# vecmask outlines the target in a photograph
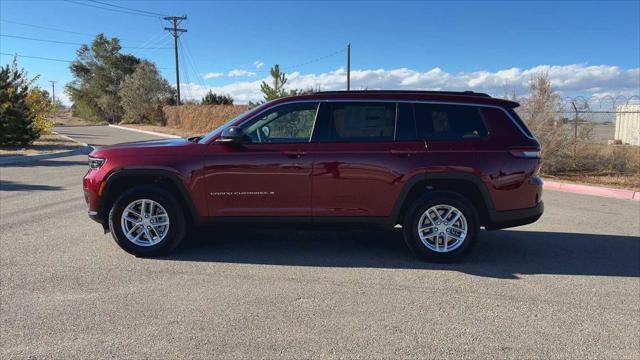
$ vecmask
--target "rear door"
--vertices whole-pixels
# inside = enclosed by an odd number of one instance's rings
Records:
[[[312,209],[314,218],[331,217],[377,217],[388,216],[402,187],[405,176],[411,167],[412,155],[420,151],[424,151],[424,143],[412,141],[396,141],[396,135],[400,133],[396,119],[400,107],[394,102],[341,101],[322,102],[319,112],[313,141],[318,144],[313,153],[314,163],[312,177]]]

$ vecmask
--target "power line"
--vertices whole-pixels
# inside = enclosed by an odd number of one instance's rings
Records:
[[[165,44],[167,40],[171,37],[169,33],[160,33],[150,38],[145,44],[144,44],[139,48],[133,51],[132,50],[132,55],[139,56],[149,50],[167,49],[163,48],[155,47],[156,46]],[[147,55],[152,53],[155,51],[150,51]],[[171,49],[170,46],[168,49]]]
[[[348,50],[346,49],[348,48],[343,48],[341,49],[336,51],[320,57],[301,63],[290,66],[283,67],[282,70],[288,70],[288,71],[302,67],[325,59],[331,57],[335,56]]]
[[[35,41],[53,43],[69,45],[74,45],[79,46],[84,45],[86,44],[80,43],[61,41],[55,40],[43,39],[28,37],[14,35],[0,34],[0,36],[4,37],[15,38],[19,39]],[[124,49],[141,49],[144,47],[121,47]],[[161,48],[155,48],[158,49],[172,49],[168,47],[163,47]],[[149,49],[151,48],[146,48]]]
[[[201,75],[200,71],[195,60],[190,51],[188,46],[187,45],[186,41],[183,40],[179,42],[183,49],[183,52],[185,52],[187,56],[187,59],[195,73],[198,82],[203,88],[206,87],[206,86],[203,80],[200,75]]]
[[[10,53],[0,52],[0,55],[11,56],[11,57],[15,56],[21,58],[26,58],[43,60],[61,62],[67,63],[71,63],[75,61],[76,60],[68,60],[52,58],[36,56],[17,54],[19,53]],[[157,69],[167,70],[169,68],[163,67],[157,67]]]
[[[92,34],[73,31],[56,28],[26,23],[9,20],[4,19],[0,19],[0,22],[2,22],[30,27],[35,28],[59,32],[72,34],[86,36],[94,38],[97,34]],[[135,40],[127,39],[118,37],[119,40],[130,42],[143,43],[147,41]]]
[[[282,70],[290,71],[313,63],[318,62],[337,55],[343,53],[347,51],[347,46],[331,53],[300,63],[292,65],[282,66],[281,69]],[[253,73],[263,74],[264,73],[270,73],[270,70],[252,70]],[[231,70],[224,71],[225,73],[234,69],[229,69]],[[216,70],[219,71],[223,70]]]
[[[62,0],[64,1],[73,4],[79,5],[96,8],[109,11],[127,14],[147,17],[154,18],[158,18],[159,16],[154,15],[150,15],[138,12],[131,11],[127,11],[119,9],[108,7],[101,6],[88,3],[71,0]]]
[[[67,30],[65,30],[54,28],[37,25],[30,24],[14,21],[4,19],[0,19],[0,22],[2,22],[20,25],[25,26],[42,29],[61,32],[85,36],[95,36],[92,34],[84,33]]]
[[[23,55],[15,53],[15,54],[0,52],[0,55],[13,56],[25,58],[29,58],[36,59],[53,61],[69,63],[74,62],[71,60],[67,60],[51,58],[35,56]]]
[[[95,0],[86,0],[93,3],[95,3],[100,4],[112,7],[126,10],[131,11],[142,13],[159,17],[163,17],[168,15],[143,10],[135,9],[122,6]]]

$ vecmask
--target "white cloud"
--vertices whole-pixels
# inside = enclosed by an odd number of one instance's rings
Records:
[[[545,72],[549,74],[553,88],[564,96],[586,95],[591,96],[616,95],[637,95],[640,91],[640,68],[624,69],[616,66],[602,65],[589,66],[585,64],[572,64],[568,65],[541,65],[527,69],[511,68],[493,72],[485,71],[449,73],[439,68],[434,68],[427,71],[420,71],[404,68],[387,70],[383,69],[353,70],[351,74],[352,89],[449,90],[470,90],[489,93],[494,96],[502,96],[513,91],[519,96],[527,95],[529,79],[537,73]],[[317,74],[304,74],[296,71],[288,75],[287,88],[331,90],[341,90],[346,88],[346,70],[341,68],[329,72]],[[239,103],[261,100],[260,85],[262,80],[270,81],[266,78],[261,80],[235,82],[222,86],[205,88],[195,84],[185,84],[194,98],[200,98],[210,89],[217,93],[230,94]],[[244,73],[233,76],[255,76]]]
[[[224,73],[214,72],[210,72],[206,74],[202,77],[205,79],[219,78],[224,76]]]
[[[256,73],[241,69],[235,69],[228,72],[227,76],[232,77],[251,77],[256,75]]]
[[[261,60],[256,60],[253,64],[257,70],[258,69],[259,69],[263,67],[264,66],[264,62],[260,61]]]

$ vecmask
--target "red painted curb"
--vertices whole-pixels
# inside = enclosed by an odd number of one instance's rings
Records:
[[[601,187],[577,184],[556,182],[544,180],[544,189],[561,191],[598,196],[621,199],[640,201],[640,192],[631,190]]]

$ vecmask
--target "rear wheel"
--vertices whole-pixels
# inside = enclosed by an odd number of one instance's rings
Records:
[[[159,188],[143,187],[136,187],[119,197],[114,203],[109,215],[109,224],[110,230],[117,244],[124,250],[134,255],[143,257],[160,255],[165,254],[177,247],[184,237],[185,227],[185,219],[181,208],[173,196],[169,193]]]
[[[475,242],[478,234],[479,228],[476,212],[470,202],[460,195],[452,192],[438,192],[428,193],[414,202],[404,218],[403,229],[405,241],[410,249],[420,257],[428,261],[443,262],[455,261],[467,253]]]

